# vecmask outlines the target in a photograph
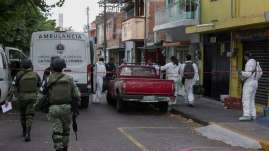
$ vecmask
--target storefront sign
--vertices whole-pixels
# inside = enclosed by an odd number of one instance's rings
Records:
[[[187,46],[191,44],[191,42],[189,41],[181,41],[177,42],[165,42],[163,43],[163,47],[174,47],[183,46]]]
[[[235,34],[235,38],[239,40],[253,40],[262,39],[269,38],[269,30],[257,30],[253,31],[247,31],[239,32]]]

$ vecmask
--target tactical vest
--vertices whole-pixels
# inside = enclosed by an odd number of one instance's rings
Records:
[[[55,105],[70,104],[71,102],[72,96],[71,91],[72,93],[72,87],[70,79],[66,78],[66,76],[64,76],[55,83],[52,80],[52,83],[54,83],[49,89],[49,101],[51,105]]]
[[[37,74],[31,71],[27,73],[20,78],[19,83],[19,92],[22,93],[34,93],[38,91],[38,79]]]

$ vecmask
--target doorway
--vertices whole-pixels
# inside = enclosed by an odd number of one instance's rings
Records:
[[[227,53],[230,49],[230,42],[225,41],[227,42],[219,41],[221,42],[211,43],[206,43],[204,47],[205,48],[204,59],[204,82],[205,96],[218,100],[220,100],[220,95],[225,94],[229,94],[229,81],[230,63],[230,59],[226,56]]]

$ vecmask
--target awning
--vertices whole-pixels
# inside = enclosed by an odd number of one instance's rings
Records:
[[[175,42],[165,42],[163,43],[163,47],[174,47],[187,46],[191,44],[191,41],[179,41]]]
[[[149,50],[151,50],[163,48],[162,46],[147,46],[146,48],[144,47],[138,47],[138,49]]]
[[[114,46],[116,47],[110,47],[106,49],[108,50],[113,50],[120,49],[124,49],[124,47]]]
[[[232,29],[243,27],[253,26],[254,25],[265,24],[266,22],[265,18],[262,14],[261,16],[251,17],[253,18],[247,17],[241,17],[228,19],[224,21],[215,22],[207,24],[202,24],[194,26],[186,27],[186,32],[187,34],[202,33],[207,33]]]
[[[159,49],[163,48],[162,43],[164,42],[161,41],[156,43],[155,43],[152,45],[146,46],[146,48],[144,47],[138,47],[138,49],[149,50]]]

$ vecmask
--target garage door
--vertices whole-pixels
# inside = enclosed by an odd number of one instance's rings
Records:
[[[268,105],[268,101],[269,97],[268,98],[269,88],[269,48],[269,41],[260,41],[258,42],[248,42],[244,43],[244,50],[246,51],[250,51],[253,55],[256,60],[260,62],[261,68],[262,68],[264,72],[262,77],[259,81],[259,85],[256,96],[256,102],[261,104]]]

